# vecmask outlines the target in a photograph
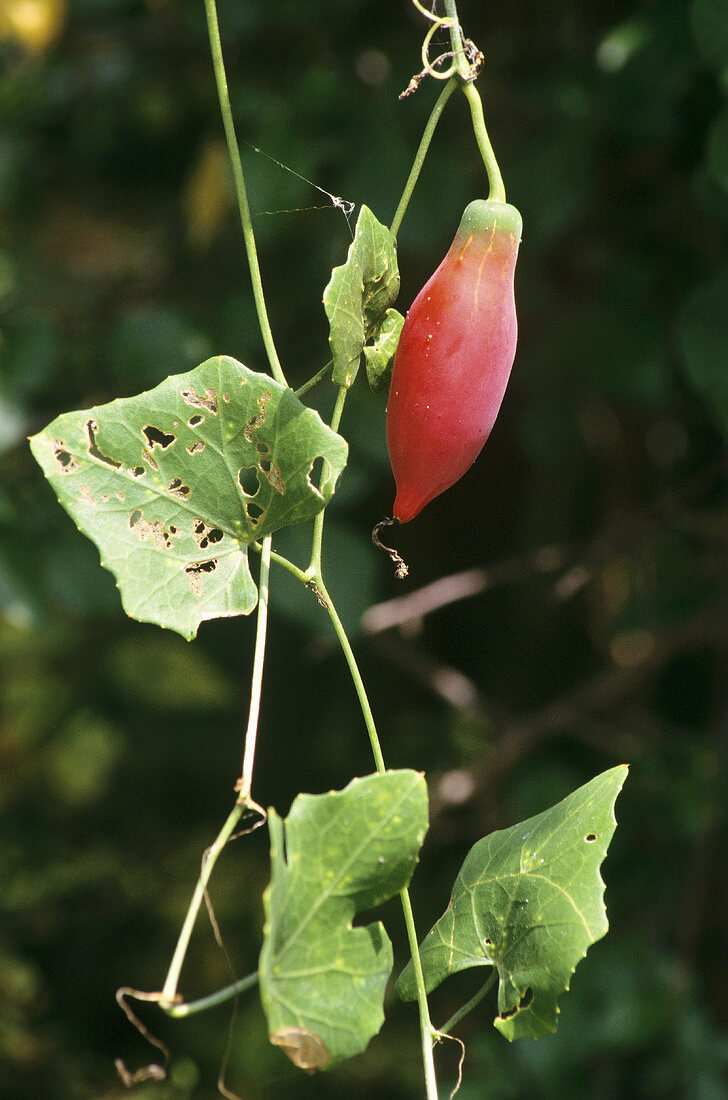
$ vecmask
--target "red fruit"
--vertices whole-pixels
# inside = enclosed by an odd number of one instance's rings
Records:
[[[477,200],[468,205],[448,254],[413,302],[404,323],[394,361],[387,411],[387,443],[397,489],[393,515],[402,523],[411,520],[428,502],[455,483],[475,461],[489,435],[501,404],[515,355],[517,327],[513,287],[514,273],[522,227],[520,212],[508,204]]]

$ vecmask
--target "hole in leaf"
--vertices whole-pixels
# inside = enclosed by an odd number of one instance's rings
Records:
[[[133,468],[131,468],[130,472],[134,478],[138,478],[142,477],[146,472],[144,466],[136,466]]]
[[[520,999],[518,1005],[509,1010],[502,1012],[500,1017],[503,1019],[507,1019],[515,1015],[529,1006],[533,999],[533,990],[529,985],[526,989]]]
[[[204,422],[205,417],[199,414],[196,414],[189,418],[188,423],[189,427],[193,428]]]
[[[251,497],[256,495],[260,487],[257,467],[253,466],[242,467],[239,472],[238,479],[242,490],[245,495]]]
[[[309,470],[308,477],[309,484],[318,494],[326,485],[330,477],[330,468],[328,463],[323,456],[318,456],[313,461]]]
[[[193,388],[188,388],[181,391],[181,397],[188,406],[204,409],[214,415],[218,414],[218,403],[217,394],[215,390],[211,388],[206,388],[204,397],[199,396]]]
[[[590,833],[585,836],[585,841],[590,843],[596,841],[597,837],[595,833]]]
[[[271,399],[271,393],[265,392],[257,399],[257,403],[260,410],[258,414],[250,418],[247,422],[244,429],[244,438],[249,442],[253,442],[253,436],[260,426],[265,422],[267,406]]]
[[[246,512],[250,521],[254,525],[258,524],[265,513],[264,509],[254,502],[251,501],[246,504]]]
[[[208,525],[200,519],[195,519],[193,523],[193,537],[203,551],[210,545],[216,544],[223,539],[224,533],[221,529]]]
[[[142,429],[144,434],[151,449],[159,445],[162,449],[166,449],[174,442],[176,437],[171,433],[166,433],[155,426],[147,425]]]
[[[203,588],[202,582],[204,575],[214,572],[218,565],[218,559],[208,559],[208,560],[189,563],[183,568],[188,577],[193,594],[198,596],[202,594]]]
[[[51,442],[54,457],[58,466],[58,472],[62,474],[68,474],[73,472],[79,465],[78,460],[66,450],[64,441],[56,439]]]
[[[260,458],[259,465],[260,470],[273,487],[281,494],[285,494],[286,487],[277,464],[271,460],[266,458]]]
[[[262,456],[266,456],[270,453],[270,449],[266,443],[262,442],[258,442],[256,445],[256,449],[258,453]]]
[[[169,485],[168,489],[171,494],[181,500],[187,500],[190,495],[190,487],[184,484],[180,478],[173,478]]]
[[[86,432],[88,440],[88,452],[90,456],[116,469],[120,468],[122,463],[104,454],[100,449],[96,441],[96,436],[100,427],[95,419],[89,419],[86,424]]]

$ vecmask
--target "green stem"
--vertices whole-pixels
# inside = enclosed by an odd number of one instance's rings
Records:
[[[464,83],[462,88],[470,107],[473,128],[477,143],[487,172],[489,183],[489,201],[506,203],[506,192],[498,163],[485,126],[482,104],[479,93],[472,83]]]
[[[307,573],[313,581],[321,575],[321,561],[323,528],[325,520],[325,509],[323,509],[315,516],[312,545],[311,560]],[[348,390],[346,386],[340,386],[330,424],[332,431],[337,432],[339,427]]]
[[[458,86],[459,80],[453,76],[444,87],[433,108],[427,123],[404,190],[390,227],[392,234],[396,237],[418,178],[437,124],[447,101]]]
[[[197,916],[205,895],[206,888],[218,857],[235,829],[246,807],[241,801],[236,803],[215,840],[206,853],[202,867],[178,940],[161,994],[160,1004],[166,1011],[177,999],[177,988],[182,967]]]
[[[452,21],[449,28],[452,49],[460,78],[462,90],[468,101],[475,137],[485,166],[489,181],[489,201],[506,202],[506,194],[499,166],[486,129],[480,95],[472,82],[472,78],[464,47],[462,33],[458,18],[455,0],[445,0],[445,8],[448,16]]]
[[[481,1002],[496,982],[497,976],[497,971],[493,969],[485,983],[468,1002],[459,1009],[438,1031],[439,1034],[449,1034],[452,1030],[460,1021],[466,1015]]]
[[[330,373],[333,363],[333,358],[306,382],[293,392],[299,398],[314,387]]]
[[[274,343],[266,308],[258,259],[242,166],[231,109],[219,30],[218,19],[215,0],[204,0],[212,59],[221,111],[236,192],[258,319],[263,341],[273,376],[282,386],[287,384]]]
[[[256,971],[242,978],[228,986],[214,993],[191,1002],[168,1005],[164,1004],[162,1006],[165,1012],[170,1016],[176,1018],[184,1018],[225,1002],[256,985],[258,981],[258,972]]]
[[[250,797],[258,726],[267,630],[268,608],[268,584],[271,553],[271,536],[269,535],[263,540],[262,547],[258,589],[259,593],[257,613],[257,622],[248,723],[246,729],[242,773],[238,787],[240,800],[247,802]]]
[[[427,1100],[438,1100],[438,1095],[433,1052],[433,1039],[437,1034],[431,1023],[415,925],[409,894],[406,888],[400,892],[400,896],[417,985],[419,1015]],[[348,666],[360,704],[371,746],[377,771],[382,774],[386,769],[373,716],[364,684],[351,645],[327,590],[320,572],[315,577],[316,586],[322,597]]]

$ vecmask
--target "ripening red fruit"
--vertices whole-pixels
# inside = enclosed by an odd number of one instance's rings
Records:
[[[517,334],[513,281],[523,222],[517,209],[509,204],[477,200],[468,205],[448,254],[413,302],[403,326],[394,361],[387,411],[387,444],[397,488],[393,514],[401,523],[411,520],[428,502],[455,483],[476,460],[493,426],[506,388],[515,353]]]

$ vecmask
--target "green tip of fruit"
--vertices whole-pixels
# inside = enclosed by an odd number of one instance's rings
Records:
[[[510,204],[490,201],[482,199],[476,199],[467,206],[463,214],[458,231],[458,237],[467,237],[473,234],[479,235],[491,231],[495,228],[498,233],[513,234],[517,242],[520,242],[522,231],[522,219],[518,210]]]

